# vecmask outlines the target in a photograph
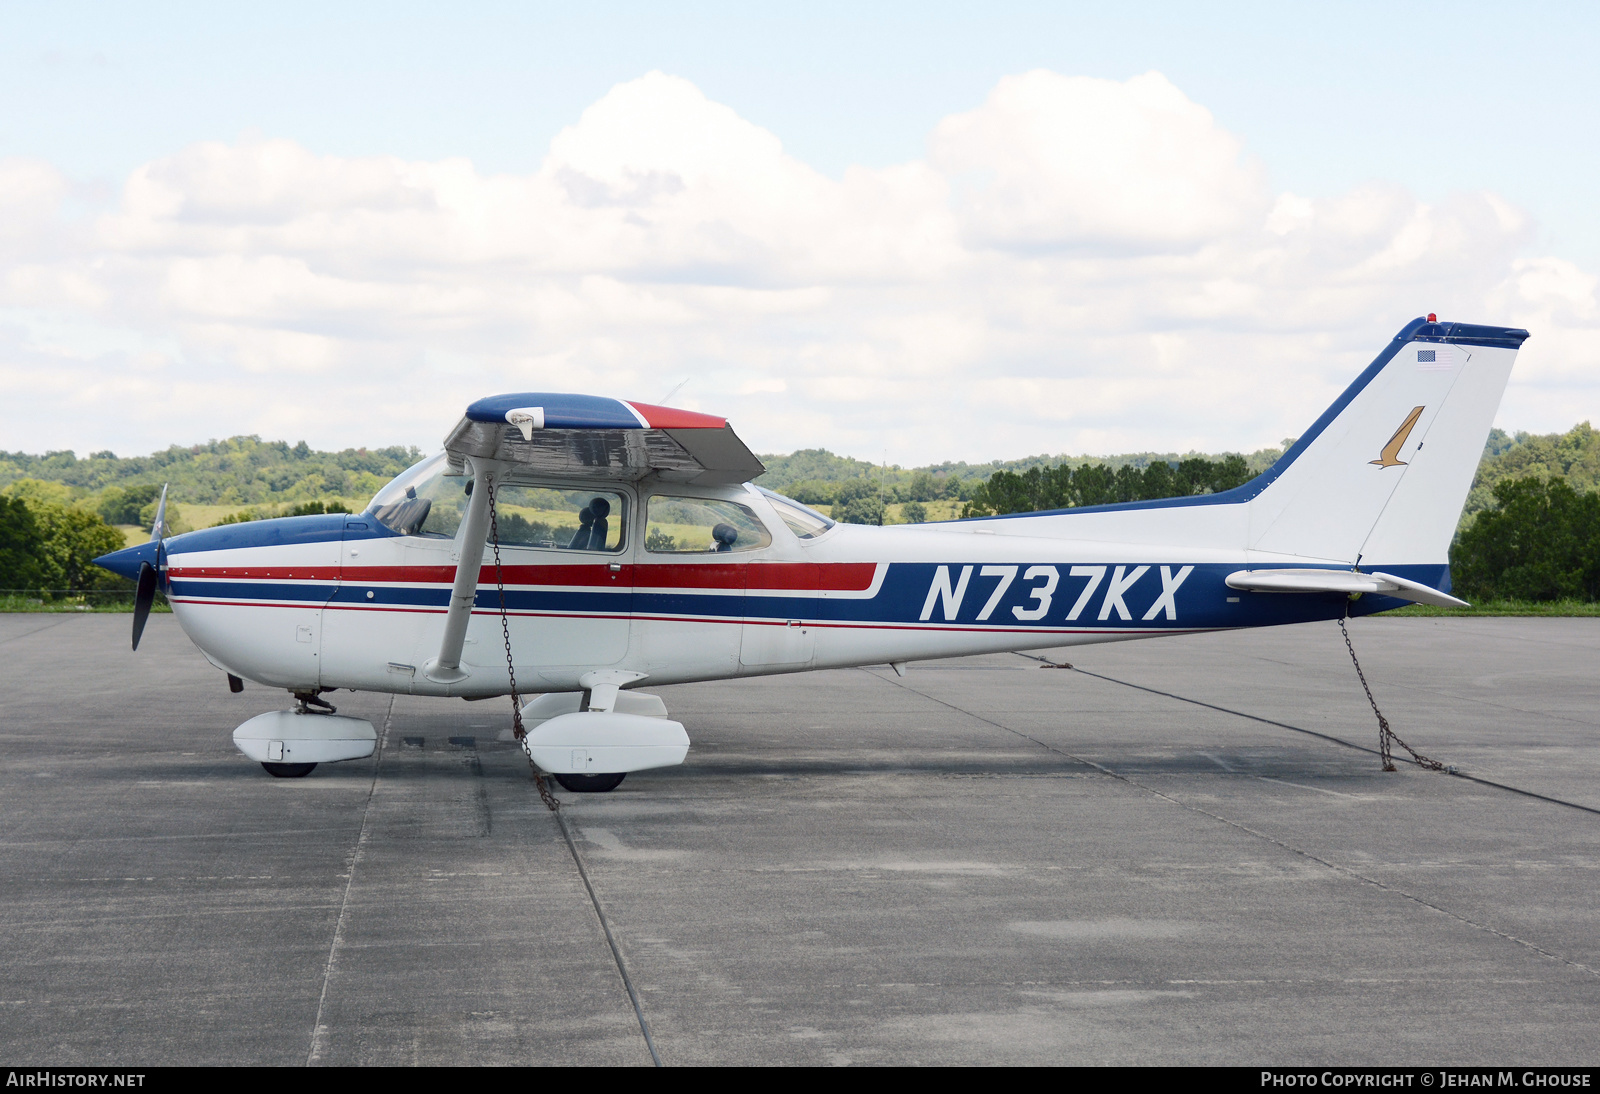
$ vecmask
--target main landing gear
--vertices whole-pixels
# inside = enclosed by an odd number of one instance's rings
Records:
[[[278,778],[300,778],[310,774],[316,767],[317,763],[300,763],[262,762],[261,766],[271,775]]]
[[[681,724],[668,719],[665,704],[658,695],[636,691],[620,691],[620,685],[642,679],[644,674],[624,671],[597,671],[580,678],[586,691],[537,695],[521,703],[520,718],[527,732],[521,743],[531,762],[571,793],[603,793],[613,791],[623,782],[627,772],[680,764],[688,751],[689,739]]]
[[[563,773],[553,773],[552,777],[567,791],[581,793],[600,793],[612,791],[624,781],[626,773],[581,774]]]

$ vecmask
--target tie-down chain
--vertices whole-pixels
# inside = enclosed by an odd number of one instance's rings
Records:
[[[1347,628],[1347,621],[1349,617],[1348,601],[1345,602],[1343,614],[1338,622],[1357,674],[1378,722],[1380,750],[1383,770],[1387,772],[1396,771],[1391,752],[1391,741],[1407,751],[1418,765],[1431,770],[1445,771],[1445,765],[1419,753],[1395,734],[1378,706],[1356,655]]]
[[[527,732],[522,719],[522,707],[516,681],[509,629],[498,529],[497,510],[493,474],[483,476],[489,493],[488,498],[491,536],[499,604],[499,610],[513,706],[513,736],[521,746],[527,760],[532,778],[545,805],[552,812],[558,812],[561,805],[551,792],[542,775],[535,764],[526,744]]]

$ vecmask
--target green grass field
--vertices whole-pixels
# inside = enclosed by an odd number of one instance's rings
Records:
[[[226,517],[251,508],[258,508],[269,513],[276,509],[288,509],[293,503],[255,507],[237,504],[219,505],[194,504],[185,502],[178,505],[178,529],[183,531],[203,529],[215,526]],[[126,546],[135,546],[149,541],[150,529],[147,525],[120,524],[115,526],[123,534]],[[325,503],[340,502],[353,512],[358,512],[365,507],[370,499],[326,497],[317,499]]]
[[[108,613],[133,613],[133,597],[131,592],[116,591],[79,594],[63,593],[47,601],[34,596],[10,594],[0,595],[0,613],[50,613],[73,612]],[[152,614],[170,613],[171,608],[159,595],[152,607]]]
[[[1389,616],[1465,617],[1470,616],[1555,616],[1588,617],[1600,616],[1600,602],[1587,602],[1572,600],[1545,602],[1506,600],[1484,600],[1464,609],[1436,607],[1429,605],[1415,604],[1382,614]]]
[[[923,503],[927,513],[927,521],[932,522],[958,519],[963,502],[958,500],[950,499]],[[899,524],[906,523],[903,512],[905,507],[905,503],[893,503],[886,507],[886,524]],[[824,504],[807,506],[832,519],[835,506]]]

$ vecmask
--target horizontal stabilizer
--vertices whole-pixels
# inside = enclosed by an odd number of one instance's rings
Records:
[[[1367,573],[1340,570],[1306,569],[1241,570],[1229,575],[1225,580],[1227,586],[1237,590],[1271,593],[1331,593],[1354,594],[1371,593],[1442,607],[1470,607],[1468,603],[1419,582],[1380,572]]]

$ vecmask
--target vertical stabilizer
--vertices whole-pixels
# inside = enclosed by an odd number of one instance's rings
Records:
[[[1252,551],[1364,566],[1443,564],[1518,348],[1528,336],[1525,330],[1415,320],[1407,326],[1267,475],[1272,479],[1250,502],[1249,546]]]

